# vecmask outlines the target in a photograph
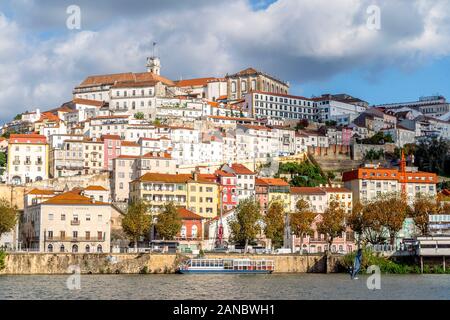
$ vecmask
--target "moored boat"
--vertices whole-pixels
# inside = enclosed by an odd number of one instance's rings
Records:
[[[177,270],[178,273],[236,273],[272,273],[274,270],[274,260],[256,259],[213,259],[199,258],[197,259],[191,259],[180,265]]]

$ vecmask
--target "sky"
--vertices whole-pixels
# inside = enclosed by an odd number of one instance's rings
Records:
[[[73,88],[89,75],[125,72],[144,72],[146,56],[151,55],[153,42],[157,42],[162,65],[162,75],[174,80],[231,74],[250,66],[289,82],[290,93],[309,97],[329,93],[348,93],[374,104],[415,100],[422,96],[440,94],[450,98],[450,0],[231,0],[225,1],[211,0],[0,0],[0,122],[8,121],[18,113],[37,108],[44,110],[56,107],[70,100]],[[74,4],[80,8],[80,29],[69,29],[66,22],[71,15],[66,8]]]

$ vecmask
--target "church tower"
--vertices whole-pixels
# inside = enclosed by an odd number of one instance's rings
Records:
[[[156,75],[160,75],[161,64],[160,61],[159,56],[158,58],[155,52],[156,44],[156,42],[153,42],[153,54],[152,56],[147,58],[147,71],[152,73]]]

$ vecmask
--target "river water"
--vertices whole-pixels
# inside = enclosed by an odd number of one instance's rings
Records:
[[[363,299],[382,299],[386,300],[405,299],[430,299],[434,300],[443,299],[450,300],[450,275],[381,275],[381,290],[368,290],[367,283],[368,276],[362,275],[359,280],[351,280],[347,274],[273,274],[271,275],[80,275],[80,290],[69,290],[67,286],[68,276],[0,276],[0,299],[127,299],[139,300],[180,299],[196,300],[213,299],[224,299],[237,300],[242,299],[277,300],[342,299],[346,300]]]

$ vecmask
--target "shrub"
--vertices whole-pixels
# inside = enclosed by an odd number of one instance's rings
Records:
[[[2,251],[0,251],[0,270],[4,269],[5,267],[6,252]]]

